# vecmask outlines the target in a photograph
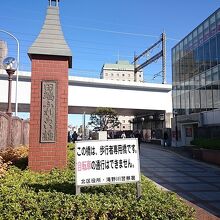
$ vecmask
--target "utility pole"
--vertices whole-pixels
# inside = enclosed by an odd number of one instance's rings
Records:
[[[161,35],[160,39],[155,43],[138,56],[134,55],[134,62],[133,60],[134,66],[134,77],[136,77],[136,73],[140,70],[152,63],[156,61],[161,57],[162,57],[162,84],[166,83],[166,36],[164,31]],[[146,61],[139,65],[137,65],[137,61],[144,56],[154,49],[157,46],[161,44],[159,43],[162,43],[162,47],[161,51],[160,51],[156,54],[150,58],[146,60]]]
[[[162,34],[162,84],[165,84],[166,82],[166,35],[164,31]]]
[[[135,53],[134,54],[134,81],[137,82],[137,68],[136,70],[137,66],[137,57]]]

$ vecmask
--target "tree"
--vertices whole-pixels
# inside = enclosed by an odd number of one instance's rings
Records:
[[[120,124],[119,119],[118,121],[118,116],[116,111],[110,108],[104,107],[98,107],[95,112],[93,112],[90,116],[90,125],[94,127],[94,130],[103,131],[105,131],[113,129]]]

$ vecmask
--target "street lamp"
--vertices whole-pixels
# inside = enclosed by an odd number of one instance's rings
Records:
[[[151,115],[149,117],[150,122],[151,136],[151,140],[152,138],[152,133],[153,135],[152,128],[152,121],[154,117],[155,116]]]
[[[14,35],[7,31],[0,29],[0,32],[2,32],[9,35],[10,36],[16,41],[17,45],[17,62],[16,77],[16,87],[15,102],[15,116],[17,116],[18,108],[18,79],[19,73],[20,57],[20,45],[18,40]]]
[[[17,68],[17,60],[16,62],[15,58],[11,57],[6,57],[8,58],[5,58],[3,62],[3,66],[6,71],[8,75],[8,105],[6,113],[8,116],[12,116],[11,99],[11,94],[12,80],[12,76],[15,72]]]
[[[143,125],[145,118],[143,116],[141,119],[141,130],[143,130]]]
[[[178,136],[178,131],[177,122],[177,118],[178,112],[176,110],[173,112],[175,119],[175,134],[176,142],[176,146],[177,148]]]
[[[143,116],[141,119],[141,136],[143,139],[144,134],[143,136],[143,126],[145,119]]]

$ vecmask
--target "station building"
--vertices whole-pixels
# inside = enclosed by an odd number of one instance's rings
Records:
[[[189,145],[191,141],[196,138],[220,138],[220,8],[219,8],[197,27],[172,48],[172,82],[173,80],[172,91],[173,111],[175,117],[172,122],[172,129],[173,145],[180,146]]]

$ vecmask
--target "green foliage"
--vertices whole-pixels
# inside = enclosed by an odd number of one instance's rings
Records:
[[[106,108],[98,107],[95,112],[93,112],[90,116],[90,126],[91,124],[94,128],[94,130],[103,131],[109,130],[110,129],[114,129],[114,127],[118,126],[120,123],[118,119],[118,116],[116,111],[110,108]]]
[[[211,139],[199,138],[200,139],[196,139],[192,141],[191,140],[191,144],[192,144],[199,148],[211,149],[216,150],[220,150],[220,139],[215,138]]]
[[[0,220],[27,219],[33,220],[38,219],[42,220],[47,219],[67,219],[86,220],[101,219],[99,220],[116,219],[122,220],[129,219],[149,219],[154,220],[158,219],[165,220],[172,219],[176,220],[193,219],[193,210],[185,205],[174,193],[165,192],[160,190],[150,181],[146,177],[142,176],[142,197],[138,202],[135,197],[136,191],[135,184],[129,184],[111,185],[92,187],[83,187],[81,195],[75,196],[75,177],[73,169],[74,165],[74,146],[69,144],[68,149],[69,163],[68,168],[62,171],[55,169],[48,173],[33,173],[27,169],[23,171],[14,166],[9,169],[4,177],[0,179]]]
[[[1,178],[6,174],[8,167],[9,169],[10,162],[5,162],[5,161],[1,155],[0,157],[0,178]]]
[[[28,146],[20,146],[15,148],[11,147],[6,148],[8,149],[0,150],[0,178],[4,176],[7,170],[11,164],[12,164],[22,169],[25,169],[27,166]]]

